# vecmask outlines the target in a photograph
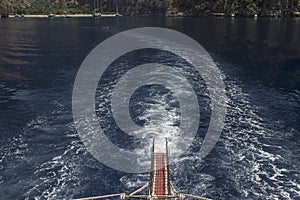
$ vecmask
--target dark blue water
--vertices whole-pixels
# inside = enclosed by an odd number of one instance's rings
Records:
[[[195,39],[206,48],[216,62],[223,74],[228,98],[226,125],[219,141],[210,154],[203,160],[197,159],[198,146],[191,149],[171,167],[173,180],[178,189],[183,192],[196,194],[216,199],[300,199],[300,45],[300,19],[266,19],[180,18],[127,18],[84,19],[0,19],[0,169],[0,199],[67,199],[111,193],[128,192],[143,184],[148,178],[148,174],[128,174],[108,168],[92,157],[81,142],[74,126],[71,107],[73,85],[77,71],[86,55],[100,42],[113,35],[127,29],[148,26],[166,27],[180,31]],[[164,119],[170,117],[174,127],[178,126],[178,104],[169,91],[155,86],[138,90],[132,102],[137,108],[133,115],[141,125],[147,123],[147,112],[154,112],[157,105],[167,105],[173,115],[166,115]],[[112,129],[108,128],[112,140],[118,140],[118,135]],[[109,30],[101,28],[109,25]],[[200,135],[194,140],[202,140]],[[158,54],[162,59],[165,54]]]

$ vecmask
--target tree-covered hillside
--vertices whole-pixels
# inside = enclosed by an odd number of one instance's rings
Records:
[[[124,15],[167,15],[171,16],[173,15],[196,16],[205,15],[213,13],[223,13],[229,15],[233,14],[247,16],[259,15],[264,16],[286,16],[300,11],[300,0],[0,0],[0,6],[1,12],[33,14],[49,14],[49,12],[57,13],[66,10],[70,13],[91,13],[98,10],[101,12],[116,12],[117,10]]]

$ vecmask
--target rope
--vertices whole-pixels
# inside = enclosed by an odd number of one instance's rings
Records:
[[[148,181],[146,184],[137,190],[129,194],[129,196],[133,195],[141,191],[150,185],[149,184]]]
[[[89,197],[84,198],[72,199],[74,200],[95,200],[100,199],[113,197],[117,196],[121,196],[123,194],[112,194],[108,195],[99,196]]]
[[[198,196],[189,194],[182,194],[181,192],[181,195],[188,197],[189,197],[200,200],[213,200],[211,199],[210,199]]]
[[[174,186],[173,182],[170,181],[170,184],[172,189],[175,194],[177,194],[178,193]]]

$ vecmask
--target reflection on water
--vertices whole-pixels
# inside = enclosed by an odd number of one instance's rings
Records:
[[[300,88],[300,50],[299,46],[300,42],[300,20],[294,19],[262,19],[256,20],[245,18],[240,19],[208,18],[196,18],[190,19],[182,18],[177,20],[173,18],[169,20],[170,27],[175,28],[193,37],[208,49],[228,60],[235,63],[240,64],[247,70],[249,70],[252,79],[267,82],[274,82],[284,87]]]
[[[300,19],[273,19],[263,18],[256,20],[245,18],[238,19],[212,17],[208,18],[173,18],[147,17],[143,18],[137,17],[132,18],[106,19],[96,21],[84,19],[80,20],[76,19],[55,20],[41,19],[26,19],[0,20],[0,41],[1,45],[0,54],[1,62],[17,65],[32,65],[32,57],[41,56],[40,50],[44,51],[47,49],[39,49],[41,45],[52,47],[59,46],[59,43],[63,43],[65,49],[80,47],[84,41],[81,34],[85,31],[98,32],[101,39],[104,31],[100,27],[107,24],[111,26],[108,35],[114,34],[122,30],[126,30],[132,28],[148,26],[160,26],[175,29],[187,34],[195,39],[202,44],[206,48],[214,53],[221,55],[229,61],[243,65],[249,71],[252,78],[262,81],[271,82],[275,82],[281,86],[286,87],[299,88],[300,64],[300,49],[298,44],[300,44]],[[56,49],[58,54],[64,49]]]
[[[152,26],[171,28],[185,33],[196,40],[208,50],[224,75],[228,98],[228,113],[226,117],[226,125],[220,140],[209,156],[202,160],[197,159],[197,149],[186,152],[186,156],[178,159],[175,165],[171,166],[175,184],[179,189],[216,199],[297,199],[300,195],[299,157],[300,127],[299,123],[300,101],[300,19],[274,19],[260,18],[256,20],[245,18],[236,19],[212,17],[188,18],[140,17],[123,17],[117,18],[86,19],[12,19],[0,19],[0,199],[69,199],[75,197],[90,196],[115,192],[129,191],[143,184],[149,177],[144,174],[127,174],[113,170],[101,164],[88,153],[79,138],[74,128],[71,107],[71,99],[74,80],[81,63],[90,50],[103,40],[121,31],[139,27]],[[178,112],[158,113],[166,105],[170,106],[169,111],[178,109],[173,102],[163,102],[169,98],[161,98],[154,86],[151,95],[140,97],[138,95],[147,94],[147,90],[138,90],[133,105],[137,105],[139,110],[134,113],[137,119],[147,120],[149,115],[164,117],[164,121],[156,121],[162,126],[178,128],[178,123],[166,123],[169,119],[178,120]],[[155,104],[148,109],[140,102],[144,99]],[[118,139],[119,134],[111,128],[110,137]],[[108,95],[112,92],[106,87]],[[118,143],[123,146],[127,141]],[[110,29],[102,29],[107,25]]]

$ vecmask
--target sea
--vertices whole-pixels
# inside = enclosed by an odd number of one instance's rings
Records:
[[[198,42],[209,54],[220,71],[226,91],[226,112],[224,125],[217,143],[205,158],[199,157],[199,151],[207,130],[212,111],[210,96],[204,80],[195,75],[193,70],[186,70],[182,59],[164,52],[148,49],[130,53],[121,57],[109,67],[100,79],[95,96],[97,116],[107,137],[119,148],[136,152],[149,150],[151,142],[143,142],[136,136],[130,136],[121,130],[113,119],[110,106],[114,85],[133,63],[146,63],[156,59],[182,70],[185,77],[190,79],[198,99],[200,110],[200,124],[196,135],[188,149],[182,152],[177,148],[182,136],[179,132],[181,110],[180,103],[172,91],[160,85],[146,85],[136,90],[132,95],[130,101],[130,114],[136,124],[142,127],[153,124],[150,131],[169,139],[170,153],[175,155],[170,167],[170,177],[178,191],[219,200],[300,199],[300,18],[266,18],[182,17],[129,17],[78,18],[0,18],[0,199],[22,200],[43,199],[70,199],[116,193],[129,193],[142,186],[149,180],[149,173],[130,173],[111,168],[95,158],[90,152],[76,130],[72,110],[72,95],[74,84],[79,68],[88,54],[101,42],[121,32],[135,28],[150,27],[161,27],[178,31]]]

